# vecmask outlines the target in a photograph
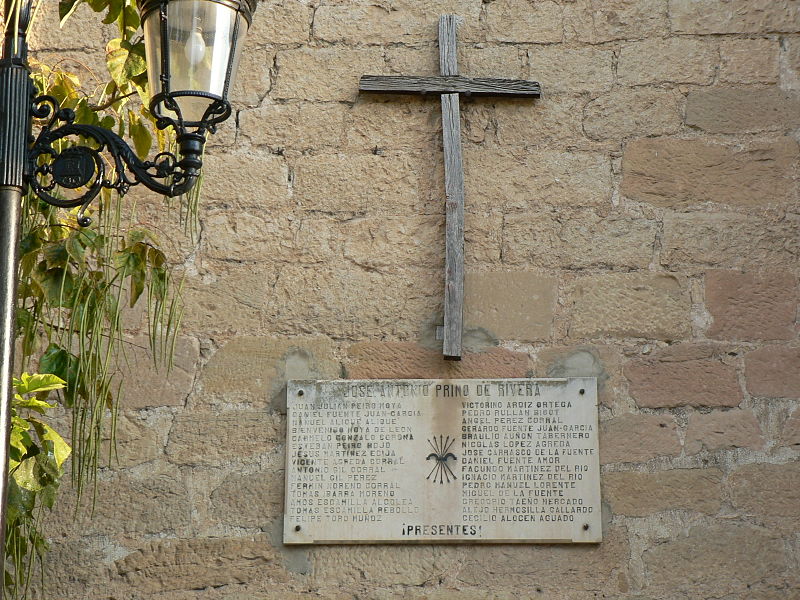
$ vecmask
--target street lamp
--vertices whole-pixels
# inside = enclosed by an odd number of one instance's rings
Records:
[[[8,478],[9,416],[13,367],[18,239],[21,197],[26,188],[48,204],[64,208],[80,207],[77,222],[84,227],[91,222],[84,212],[104,187],[123,194],[138,183],[160,194],[175,196],[189,192],[199,177],[206,134],[231,115],[229,97],[245,36],[251,24],[258,0],[139,0],[152,98],[150,108],[159,129],[174,128],[178,153],[162,152],[152,160],[141,161],[123,139],[106,128],[74,123],[74,111],[60,107],[54,98],[47,96],[34,97],[34,87],[27,61],[27,32],[36,0],[4,0],[6,29],[0,62],[0,470],[0,550],[4,547]],[[33,139],[31,122],[33,117],[50,120]],[[92,145],[78,144],[76,138],[93,141]],[[65,193],[79,194],[66,198]],[[113,169],[107,169],[106,159]]]

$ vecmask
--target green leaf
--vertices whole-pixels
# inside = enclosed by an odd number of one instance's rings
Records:
[[[97,112],[91,108],[86,98],[81,98],[75,107],[76,121],[78,123],[92,125],[99,125],[100,121]]]
[[[56,375],[67,384],[64,396],[68,407],[73,404],[77,388],[78,358],[56,344],[52,342],[39,360],[39,371],[42,373],[48,373]]]
[[[122,11],[124,4],[124,0],[110,0],[108,3],[108,11],[106,17],[101,21],[105,24],[110,24],[115,22],[119,17]]]
[[[126,90],[129,88],[131,79],[146,72],[146,62],[143,48],[138,45],[133,46],[128,42],[119,38],[111,40],[107,45],[106,50],[107,55],[106,60],[109,73],[114,81],[121,90]]]
[[[134,143],[134,147],[138,156],[142,160],[146,160],[152,145],[152,136],[147,126],[142,121],[140,117],[131,111],[129,111],[129,134]]]
[[[14,387],[17,393],[22,394],[28,394],[61,389],[66,386],[66,382],[62,379],[52,374],[46,374],[39,373],[31,375],[27,373],[23,373],[19,379],[14,378]]]
[[[82,264],[85,259],[85,249],[81,237],[81,232],[77,232],[76,234],[72,235],[66,240],[65,245],[69,257],[78,264]]]
[[[80,4],[82,0],[59,0],[59,12],[60,26],[62,27],[67,20],[74,12]]]
[[[47,265],[48,269],[65,266],[68,262],[69,256],[66,246],[62,241],[57,243],[50,243],[45,246],[42,253]]]
[[[22,461],[12,474],[13,478],[20,487],[27,490],[35,492],[42,489],[43,483],[37,466],[37,462],[35,456]]]
[[[131,40],[136,34],[139,29],[141,23],[140,16],[135,4],[126,2],[121,15],[118,20],[121,34],[125,40]]]
[[[45,293],[48,303],[53,307],[70,307],[74,290],[74,277],[69,269],[59,268],[55,268],[44,271],[36,271],[35,276]]]
[[[71,453],[72,449],[58,433],[50,426],[36,419],[29,419],[34,427],[40,439],[51,443],[54,457],[57,467],[60,468]]]

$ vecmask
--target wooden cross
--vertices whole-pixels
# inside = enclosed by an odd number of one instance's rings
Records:
[[[444,324],[442,333],[444,359],[460,361],[462,352],[464,285],[464,178],[460,129],[460,95],[539,98],[541,85],[532,81],[462,77],[458,75],[456,30],[457,24],[455,15],[443,15],[439,22],[440,76],[427,77],[407,76],[385,76],[363,75],[360,81],[360,91],[387,94],[439,94],[441,98],[444,156],[445,160],[446,222],[446,246]]]

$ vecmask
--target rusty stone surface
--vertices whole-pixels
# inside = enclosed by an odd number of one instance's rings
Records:
[[[623,178],[621,193],[631,198],[650,203],[656,206],[681,210],[708,202],[745,207],[789,202],[796,198],[796,187],[792,182],[794,165],[798,159],[798,143],[788,138],[764,144],[756,144],[748,148],[735,148],[709,143],[702,139],[648,138],[632,142],[627,146],[623,161]]]
[[[800,347],[767,346],[745,354],[745,370],[748,392],[755,396],[796,398],[800,397]]]
[[[686,124],[713,133],[727,133],[773,131],[786,131],[797,127],[800,122],[800,96],[772,87],[751,94],[748,90],[740,88],[718,88],[692,91],[688,96],[686,107]]]
[[[603,478],[603,497],[610,505],[613,514],[640,517],[664,511],[678,509],[716,515],[721,507],[723,473],[717,469],[676,469],[669,471],[650,473],[628,472],[614,472],[605,474]]]
[[[571,321],[569,335],[573,338],[594,338],[608,336],[623,338],[651,338],[669,340],[681,339],[689,334],[687,317],[689,309],[688,297],[681,283],[673,276],[651,274],[626,273],[588,276],[577,279],[567,292],[571,307]]]
[[[551,334],[555,302],[557,294],[557,283],[555,279],[524,271],[492,271],[480,273],[467,273],[464,284],[465,290],[464,323],[466,327],[485,329],[497,339],[514,339],[522,341],[548,340]]]
[[[728,481],[732,506],[740,514],[754,517],[760,521],[780,527],[796,527],[800,522],[800,462],[795,461],[787,464],[751,464],[740,467],[729,476]]]
[[[618,463],[641,463],[660,456],[676,456],[680,454],[681,447],[677,432],[677,424],[671,415],[656,415],[626,414],[600,423],[600,446],[601,464]]]
[[[704,450],[711,452],[736,448],[749,448],[755,450],[762,450],[765,444],[765,439],[758,421],[752,411],[744,410],[716,411],[708,413],[695,413],[690,415],[684,442],[685,451],[688,456]]]
[[[800,31],[800,7],[792,0],[732,0],[721,5],[713,0],[670,0],[670,17],[672,30],[679,33],[704,34],[795,32]]]
[[[668,597],[672,594],[688,594],[703,597],[716,594],[751,595],[753,587],[776,595],[786,586],[788,561],[780,535],[764,529],[740,523],[723,523],[708,525],[699,525],[691,527],[688,532],[673,537],[665,543],[661,543],[645,550],[643,558],[648,574],[648,580],[644,587],[645,593],[657,597]]]
[[[713,319],[708,335],[713,338],[728,340],[790,340],[796,335],[796,316],[798,304],[798,279],[789,271],[771,270],[766,272],[710,271],[706,275],[705,299],[707,308]]]
[[[689,406],[738,406],[743,397],[738,381],[735,368],[724,363],[714,348],[699,345],[681,344],[657,351],[652,354],[628,363],[625,368],[625,375],[629,382],[630,393],[640,407],[651,408]]]

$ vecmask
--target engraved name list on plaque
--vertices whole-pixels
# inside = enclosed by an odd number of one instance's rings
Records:
[[[457,542],[596,543],[602,540],[596,378],[554,379],[290,381],[287,387],[286,506],[283,541],[287,544]]]

